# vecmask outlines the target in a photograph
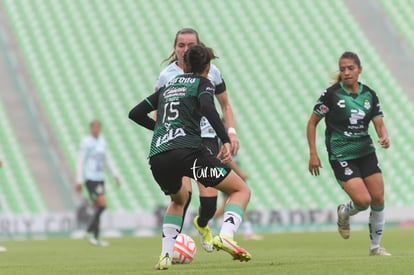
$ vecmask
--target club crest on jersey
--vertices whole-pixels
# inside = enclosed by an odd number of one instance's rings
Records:
[[[344,174],[347,176],[349,176],[353,174],[353,170],[348,167],[346,167],[344,171]]]
[[[370,109],[371,107],[371,105],[368,99],[364,99],[364,108],[366,109]]]

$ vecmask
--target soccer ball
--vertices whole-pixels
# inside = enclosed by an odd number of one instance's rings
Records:
[[[177,264],[187,264],[191,263],[196,253],[196,245],[193,239],[189,236],[185,234],[180,233],[177,237],[176,240],[174,247],[172,263]]]

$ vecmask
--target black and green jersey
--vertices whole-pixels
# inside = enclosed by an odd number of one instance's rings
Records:
[[[199,97],[204,94],[210,94],[213,98],[215,89],[211,82],[207,79],[191,74],[185,74],[175,77],[158,91],[159,95],[156,109],[158,109],[153,138],[152,139],[149,157],[153,156],[162,152],[180,148],[198,148],[201,143],[200,120],[201,118]]]
[[[367,86],[360,83],[360,87],[357,93],[352,94],[344,87],[342,82],[341,82],[330,87],[323,92],[318,101],[314,107],[314,113],[321,117],[325,117],[326,127],[326,144],[330,159],[342,161],[359,158],[374,152],[375,150],[372,140],[368,133],[369,124],[372,119],[378,116],[383,116],[379,101],[374,91]]]

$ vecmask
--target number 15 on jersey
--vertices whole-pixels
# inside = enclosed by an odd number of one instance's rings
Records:
[[[177,108],[177,106],[181,103],[178,101],[171,101],[173,102],[169,102],[164,105],[164,112],[162,120],[162,123],[166,122],[164,121],[169,121],[177,119],[179,116],[179,111]]]

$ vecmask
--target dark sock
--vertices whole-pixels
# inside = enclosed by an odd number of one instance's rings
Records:
[[[192,192],[188,192],[189,195],[188,200],[184,208],[182,219],[182,220],[179,233],[183,232],[182,231],[183,226],[187,210],[190,203],[191,202]]]
[[[102,213],[105,209],[105,207],[98,207],[95,212],[94,216],[87,230],[88,232],[93,233],[96,239],[98,239],[100,231],[100,217]]]
[[[213,218],[216,211],[217,201],[217,197],[200,197],[199,217],[197,222],[200,227],[205,227],[212,218]]]

